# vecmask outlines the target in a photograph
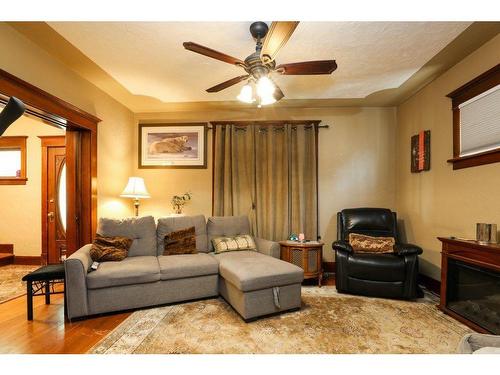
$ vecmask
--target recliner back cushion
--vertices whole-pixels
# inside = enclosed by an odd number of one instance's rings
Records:
[[[215,251],[212,243],[212,239],[218,237],[232,237],[238,235],[249,234],[251,235],[249,218],[246,216],[227,216],[225,217],[210,217],[207,222],[208,243],[209,251]]]
[[[156,227],[154,218],[151,216],[145,216],[145,217],[118,219],[100,218],[97,231],[99,235],[107,237],[115,237],[115,236],[132,238],[133,241],[128,253],[128,257],[139,256],[156,256]]]
[[[196,248],[198,252],[202,252],[207,253],[208,251],[206,221],[204,215],[199,215],[195,216],[183,216],[159,218],[156,232],[157,252],[158,256],[162,255],[164,251],[164,239],[166,235],[172,232],[193,227],[195,227]]]
[[[348,240],[349,233],[355,233],[373,236],[393,237],[397,239],[397,234],[395,218],[395,214],[390,209],[374,208],[358,208],[354,209],[343,209],[340,214],[343,235],[342,236],[344,240]]]

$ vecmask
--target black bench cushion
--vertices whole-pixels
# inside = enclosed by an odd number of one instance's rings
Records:
[[[64,264],[58,264],[54,265],[49,265],[43,266],[32,272],[26,275],[22,279],[22,281],[38,281],[53,280],[64,279],[65,275]]]

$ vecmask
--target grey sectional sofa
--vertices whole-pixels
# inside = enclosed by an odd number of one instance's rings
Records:
[[[213,253],[212,238],[220,236],[231,236],[241,234],[250,234],[250,225],[247,217],[210,217],[206,223],[204,215],[197,216],[169,217],[159,219],[157,226],[152,216],[119,220],[100,219],[98,233],[104,236],[126,236],[134,239],[127,258],[119,262],[103,262],[96,271],[89,272],[92,261],[89,254],[91,244],[83,246],[65,261],[67,314],[69,319],[103,313],[165,304],[204,298],[221,296],[246,320],[284,311],[301,308],[301,283],[303,279],[303,269],[279,259],[279,244],[255,237],[257,251],[241,251],[218,254]],[[163,256],[164,236],[169,232],[195,226],[197,254]]]

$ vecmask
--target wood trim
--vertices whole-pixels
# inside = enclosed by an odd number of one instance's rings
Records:
[[[207,158],[208,152],[207,148],[208,142],[207,138],[208,128],[208,123],[204,122],[200,122],[196,123],[138,123],[138,169],[207,169]],[[204,140],[204,164],[202,165],[191,166],[181,165],[170,165],[146,166],[142,165],[142,131],[141,131],[143,127],[164,127],[166,126],[203,126]]]
[[[40,265],[42,264],[40,256],[20,256],[14,255],[14,260],[13,264],[18,265]]]
[[[41,139],[41,147],[61,147],[65,146],[66,140],[64,139],[66,139],[65,135],[60,135],[62,136],[39,136],[37,137]]]
[[[97,125],[101,120],[95,116],[84,111],[75,106],[28,83],[1,69],[0,70],[0,92],[9,96],[14,96],[22,100],[24,104],[47,113],[61,117],[67,121],[82,128],[92,131],[97,131]]]
[[[436,294],[436,295],[440,295],[441,293],[441,282],[430,277],[426,275],[420,273],[418,276],[418,284],[420,284],[430,291]]]
[[[14,248],[13,244],[0,244],[0,253],[4,253],[13,254],[13,248]]]
[[[493,150],[460,157],[460,112],[459,105],[476,96],[500,84],[500,64],[497,65],[450,93],[446,96],[452,99],[453,133],[453,157],[447,161],[453,164],[453,170],[500,162],[500,148]]]
[[[27,136],[0,136],[0,148],[11,148],[20,149],[21,153],[21,172],[20,177],[0,177],[0,185],[26,185],[27,179]]]
[[[0,69],[0,102],[6,102],[10,96],[15,96],[24,102],[26,106],[26,113],[66,129],[67,187],[68,191],[67,202],[68,209],[67,216],[67,255],[69,255],[85,244],[83,241],[93,237],[97,223],[97,125],[101,120],[95,116],[88,113]]]

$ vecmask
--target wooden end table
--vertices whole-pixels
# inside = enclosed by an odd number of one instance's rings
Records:
[[[286,240],[288,241],[280,241],[279,243],[281,247],[281,259],[296,265],[304,269],[304,279],[317,278],[318,280],[318,286],[321,287],[323,276],[322,260],[323,242],[315,241],[304,242],[292,241]]]

